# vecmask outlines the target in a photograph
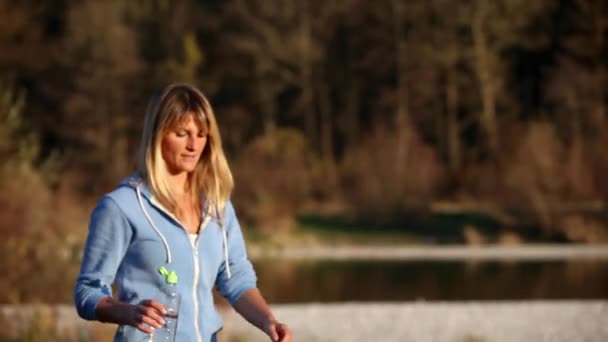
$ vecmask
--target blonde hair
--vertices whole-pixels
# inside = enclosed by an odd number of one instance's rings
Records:
[[[222,212],[226,202],[229,198],[234,185],[233,178],[223,151],[220,133],[214,113],[208,101],[201,91],[192,85],[180,83],[175,83],[166,86],[154,95],[149,101],[144,122],[143,134],[137,161],[137,169],[147,183],[154,196],[168,209],[174,214],[176,209],[176,201],[167,180],[169,174],[167,165],[162,156],[161,147],[162,140],[167,133],[189,115],[193,115],[194,119],[207,134],[207,141],[195,170],[189,175],[187,184],[193,203],[201,203],[201,196],[205,195],[205,200],[214,207],[218,215]]]

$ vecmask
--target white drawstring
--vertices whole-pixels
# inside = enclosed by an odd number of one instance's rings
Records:
[[[167,264],[170,264],[172,262],[171,251],[169,246],[165,238],[156,226],[146,210],[144,206],[141,194],[140,188],[140,184],[135,185],[139,204],[146,218],[152,227],[161,239],[165,249],[167,257]],[[231,279],[231,273],[229,259],[229,253],[227,233],[224,224],[222,216],[219,214],[219,210],[216,205],[216,210],[218,221],[220,224],[220,229],[222,230],[223,240],[224,256],[225,260],[224,261],[227,274],[229,279]]]
[[[229,262],[229,255],[227,241],[227,234],[222,224],[222,228],[221,229],[223,233],[224,249],[225,265],[228,277],[229,280],[231,277],[231,272]]]
[[[223,234],[223,241],[225,264],[226,272],[227,270],[228,279],[231,279],[231,273],[229,261],[229,255],[228,242],[226,229],[224,225],[223,217],[219,214],[219,209],[216,205],[216,211],[218,219],[219,224]]]
[[[167,264],[170,264],[172,260],[170,248],[165,238],[158,229],[151,218],[148,214],[144,206],[141,195],[139,184],[136,187],[137,196],[138,198],[139,204],[145,216],[152,227],[161,239],[165,248],[165,249],[167,256]]]

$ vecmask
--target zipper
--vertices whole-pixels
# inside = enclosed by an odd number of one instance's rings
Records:
[[[202,336],[200,335],[199,322],[199,315],[198,292],[198,285],[200,277],[199,253],[198,250],[198,242],[201,234],[209,221],[209,215],[206,215],[201,224],[199,228],[199,232],[195,240],[191,245],[193,249],[194,266],[193,293],[193,299],[195,304],[194,311],[195,323],[197,338],[197,342],[202,342]],[[184,229],[184,232],[188,233]]]
[[[206,215],[199,228],[199,233],[194,243],[191,243],[189,234],[182,223],[171,213],[162,206],[162,204],[156,201],[154,197],[151,197],[151,203],[155,205],[158,209],[162,211],[177,223],[185,234],[188,242],[192,248],[193,264],[194,262],[193,286],[192,291],[194,306],[194,324],[197,338],[197,342],[203,342],[200,332],[199,319],[199,311],[198,290],[200,274],[200,269],[198,253],[198,240],[204,229],[210,220],[210,215]]]
[[[202,342],[202,338],[200,334],[199,321],[199,313],[198,292],[199,274],[200,270],[198,252],[197,246],[198,242],[198,238],[197,236],[195,243],[191,244],[193,251],[194,270],[193,281],[193,290],[194,312],[194,319],[195,329],[197,337],[197,342]]]

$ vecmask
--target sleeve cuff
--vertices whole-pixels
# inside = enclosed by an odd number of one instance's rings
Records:
[[[89,320],[98,320],[96,310],[97,306],[101,299],[108,297],[108,294],[100,293],[91,294],[84,302],[79,311],[79,315],[84,319]]]
[[[245,284],[231,294],[231,295],[228,299],[231,304],[231,305],[235,305],[243,294],[247,291],[256,288],[256,284],[255,283],[251,283],[249,284]]]

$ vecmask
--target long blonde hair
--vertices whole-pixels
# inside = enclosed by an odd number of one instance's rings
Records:
[[[207,203],[212,205],[218,215],[222,212],[226,202],[229,198],[234,185],[233,178],[223,150],[220,133],[214,113],[209,102],[200,90],[191,85],[182,83],[174,83],[168,85],[154,95],[149,101],[144,122],[143,134],[137,161],[137,169],[147,183],[153,194],[166,208],[175,213],[177,203],[167,180],[169,174],[166,162],[162,157],[161,144],[163,137],[177,124],[191,114],[207,135],[207,141],[197,166],[188,179],[188,187],[193,203],[201,203],[203,195]]]

